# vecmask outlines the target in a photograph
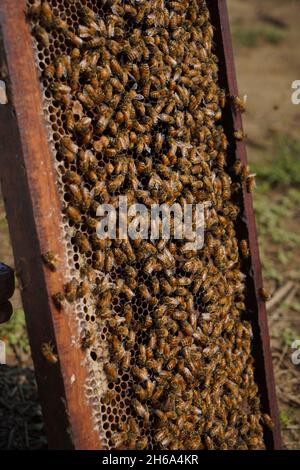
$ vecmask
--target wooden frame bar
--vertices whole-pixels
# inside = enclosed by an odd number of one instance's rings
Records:
[[[64,282],[64,267],[54,274],[43,266],[41,254],[50,250],[58,254],[62,261],[65,257],[60,230],[61,224],[61,207],[54,178],[53,158],[50,152],[43,114],[39,81],[35,64],[31,36],[25,16],[25,0],[1,0],[0,9],[1,39],[1,79],[5,80],[8,94],[8,104],[0,106],[1,174],[1,183],[7,213],[17,272],[22,290],[22,296],[45,423],[49,447],[53,449],[101,449],[101,444],[98,433],[94,429],[91,409],[80,394],[85,384],[86,370],[81,364],[84,359],[83,352],[72,345],[72,335],[77,326],[71,315],[59,313],[55,308],[51,299],[52,295],[60,289]],[[41,344],[52,341],[59,355],[59,364],[48,364],[41,354]]]
[[[275,387],[266,308],[265,303],[260,294],[263,284],[261,266],[257,238],[256,225],[252,201],[252,196],[248,191],[244,183],[242,200],[239,205],[242,210],[242,220],[240,220],[237,228],[240,239],[248,239],[251,256],[247,271],[247,298],[246,303],[249,313],[249,319],[252,323],[254,334],[254,351],[256,380],[259,386],[262,401],[263,411],[270,414],[274,423],[274,428],[265,432],[266,448],[279,450],[281,446],[281,440],[279,418]],[[225,89],[229,97],[238,96],[238,91],[229,21],[226,0],[208,0],[211,17],[215,30],[215,52],[218,57],[220,70],[219,79],[221,87]],[[230,144],[229,157],[233,163],[238,158],[247,166],[246,146],[244,141],[235,141],[234,136],[234,131],[243,129],[241,113],[237,110],[230,98],[226,106],[223,121],[224,128]]]

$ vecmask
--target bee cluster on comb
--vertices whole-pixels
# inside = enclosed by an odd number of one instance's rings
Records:
[[[62,199],[62,216],[70,277],[59,293],[52,293],[55,306],[63,313],[65,302],[71,303],[78,322],[81,348],[85,351],[89,377],[84,392],[94,412],[94,418],[105,447],[122,449],[264,449],[264,425],[273,426],[269,416],[262,413],[252,356],[252,326],[242,317],[245,310],[245,276],[242,271],[243,258],[249,257],[247,240],[237,240],[235,225],[240,211],[233,194],[240,191],[243,178],[253,187],[253,177],[239,160],[232,165],[227,162],[228,142],[221,123],[226,94],[218,85],[218,61],[213,52],[213,32],[206,0],[126,0],[28,0],[27,18],[30,23],[41,81],[45,112],[57,173],[58,188]],[[204,247],[198,250],[188,250],[185,239],[100,239],[95,231],[98,221],[96,214],[99,204],[110,204],[117,208],[119,195],[127,197],[128,203],[141,203],[150,209],[155,204],[210,203],[206,210]],[[49,251],[42,257],[51,271],[60,270],[55,255]],[[43,355],[57,359],[50,345],[43,345]]]

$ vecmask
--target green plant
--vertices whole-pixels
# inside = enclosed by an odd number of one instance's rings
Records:
[[[296,333],[292,331],[288,328],[286,328],[282,330],[281,335],[281,339],[284,346],[291,346],[291,345],[296,338],[297,340],[297,335],[294,334]]]
[[[282,270],[278,269],[278,263],[275,263],[270,257],[265,254],[265,251],[262,246],[263,246],[261,242],[260,243],[260,252],[263,271],[263,275],[264,279],[269,280],[273,280],[279,283],[283,282],[283,277]]]
[[[256,194],[254,200],[254,205],[260,236],[270,237],[273,242],[281,245],[286,244],[286,247],[292,247],[300,241],[300,235],[292,232],[286,229],[286,220],[292,218],[296,209],[290,202],[289,198],[285,196],[281,197],[275,203],[271,200],[270,195],[260,194]]]
[[[288,426],[290,421],[290,417],[288,415],[286,411],[282,410],[281,409],[279,416],[280,422],[283,428]]]
[[[253,163],[252,168],[257,174],[258,181],[260,181],[271,186],[279,186],[289,188],[293,187],[297,188],[300,184],[300,142],[285,134],[276,133],[274,136],[274,151],[272,155],[262,163],[261,162]],[[291,196],[299,202],[300,200],[300,190],[295,189]]]
[[[13,348],[19,347],[23,352],[28,353],[30,349],[26,330],[25,321],[24,311],[21,309],[16,309],[10,321],[7,323],[0,326],[0,339],[4,338],[8,345]]]
[[[2,213],[0,210],[0,229],[3,229],[7,227],[7,221],[6,216],[4,212]]]
[[[283,304],[283,307],[287,310],[292,310],[296,312],[300,312],[300,302],[296,301],[292,302],[288,302]]]
[[[267,43],[272,45],[276,45],[283,41],[285,37],[283,33],[276,28],[272,27],[258,26],[254,28],[241,27],[237,25],[233,27],[233,39],[236,46],[251,48],[257,47],[261,43]]]
[[[257,189],[254,195],[254,202],[258,231],[261,255],[265,278],[274,280],[278,282],[282,282],[282,268],[292,261],[296,249],[300,242],[300,233],[295,220],[299,217],[300,195],[300,142],[284,134],[274,133],[274,151],[271,156],[259,160],[250,166],[256,174],[257,184]]]

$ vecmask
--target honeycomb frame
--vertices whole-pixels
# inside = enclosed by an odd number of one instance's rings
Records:
[[[86,386],[86,394],[90,404],[95,411],[94,417],[98,426],[100,417],[100,425],[99,430],[105,446],[112,446],[112,441],[110,441],[113,432],[115,432],[115,428],[110,428],[109,419],[106,421],[102,416],[112,412],[116,417],[116,411],[120,413],[120,416],[126,416],[113,405],[109,406],[105,409],[105,404],[101,403],[101,411],[99,408],[99,395],[93,398],[93,393],[98,386],[106,388],[107,384],[101,369],[101,362],[106,353],[104,348],[100,353],[100,359],[97,363],[91,355],[87,360],[90,373],[90,377]],[[92,325],[96,330],[96,335],[99,335],[99,340],[101,344],[101,349],[103,349],[103,341],[105,341],[103,334],[102,327],[98,328],[97,323],[92,312],[89,312],[87,305],[90,302],[86,301],[86,304],[78,302],[72,305],[72,310],[76,310],[79,327],[86,328],[86,323],[82,320],[90,321]],[[69,265],[69,278],[66,278],[66,283],[76,276],[76,265],[80,265],[81,256],[77,250],[73,251],[70,241],[71,238],[70,233],[74,227],[67,226],[67,219],[64,217],[65,229],[65,249],[68,259],[73,259]],[[51,121],[51,116],[48,125],[48,132],[52,137],[51,142],[53,153],[55,150],[55,141],[58,142],[58,136],[54,134],[58,131],[63,132],[62,124],[62,120],[59,116],[56,122]],[[51,106],[49,93],[44,93],[44,105]],[[95,376],[95,361],[100,367],[100,371],[97,370],[98,375]],[[37,59],[41,60],[41,51],[36,50],[36,54]],[[59,161],[56,167],[58,174],[61,170]],[[62,179],[61,178],[58,185],[61,190],[62,184]],[[115,386],[120,388],[120,394],[122,388],[118,382]],[[53,4],[60,5],[60,2],[53,0]],[[126,408],[127,416],[132,412]],[[126,396],[121,396],[123,397],[126,406]],[[88,5],[93,6],[92,2],[87,2]],[[137,312],[139,308],[137,304],[136,308]],[[104,427],[105,422],[109,425]],[[49,117],[48,112],[45,117]],[[109,413],[106,412],[108,407]],[[89,353],[95,352],[91,350]],[[128,373],[126,377],[128,381]],[[127,406],[129,402],[127,398]],[[89,319],[86,318],[89,314]],[[68,2],[64,2],[66,5]],[[78,280],[82,278],[78,277]]]

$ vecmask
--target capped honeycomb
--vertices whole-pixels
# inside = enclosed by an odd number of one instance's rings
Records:
[[[44,112],[57,176],[57,184],[62,203],[62,216],[68,278],[61,291],[52,295],[56,307],[63,310],[65,302],[71,303],[78,323],[79,344],[86,354],[86,364],[89,374],[83,394],[93,410],[95,423],[105,449],[264,449],[264,425],[272,426],[270,418],[262,413],[258,388],[254,378],[254,362],[251,351],[253,334],[250,322],[243,319],[246,311],[244,262],[249,255],[247,240],[238,240],[235,228],[241,213],[236,201],[241,190],[241,181],[246,178],[249,189],[253,186],[253,178],[239,161],[227,162],[228,141],[222,126],[222,114],[226,97],[218,82],[218,61],[213,51],[213,32],[206,0],[130,0],[28,0],[27,18],[30,24],[43,97]],[[187,250],[186,240],[177,240],[172,232],[170,240],[132,239],[98,239],[95,229],[100,219],[96,216],[98,204],[107,203],[117,208],[119,195],[128,197],[128,203],[142,203],[150,209],[152,204],[205,203],[205,242],[202,250]],[[55,253],[48,252],[45,257],[50,269],[55,261]]]

